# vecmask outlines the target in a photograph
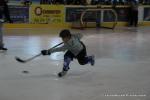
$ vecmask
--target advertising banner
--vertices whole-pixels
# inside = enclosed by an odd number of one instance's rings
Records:
[[[13,5],[9,6],[10,17],[14,24],[15,23],[28,23],[29,21],[29,8],[30,7],[26,6]]]
[[[87,9],[92,9],[89,7],[66,7],[66,22],[70,22],[79,21],[80,19],[81,13]],[[125,22],[129,20],[129,8],[116,8],[115,10],[117,14],[118,20],[118,21]],[[91,11],[93,12],[90,12],[86,13],[83,20],[86,20],[88,22],[92,22],[96,21],[97,17],[100,19],[101,13],[101,11],[97,12]],[[103,22],[113,22],[115,20],[115,16],[113,12],[112,14],[112,11],[104,11],[103,14],[104,14],[103,17]]]
[[[145,9],[144,7],[144,16],[143,20],[146,21],[150,21],[150,7],[146,7]]]
[[[66,20],[65,18],[66,22],[70,22],[79,21],[80,19],[81,14],[84,10],[85,11],[86,8],[84,7],[66,7]]]
[[[116,10],[118,17],[118,21],[122,22],[126,22],[129,21],[129,16],[130,18],[129,14],[130,16],[130,8],[129,7],[127,8],[118,8],[120,7],[116,8]]]
[[[118,21],[123,22],[125,22],[129,20],[129,16],[130,12],[129,13],[129,8],[116,8],[115,10],[117,14],[118,20]],[[110,22],[114,21],[114,17],[115,18],[113,13],[109,11],[105,11],[104,14],[104,22]]]
[[[54,23],[58,23],[56,24],[60,23],[64,23],[64,6],[62,5],[32,5],[30,8],[30,23],[41,23],[45,24],[52,23],[50,24]]]

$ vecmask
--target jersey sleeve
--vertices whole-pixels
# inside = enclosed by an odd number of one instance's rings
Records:
[[[57,52],[66,51],[67,50],[67,46],[65,45],[63,45],[63,46],[51,49],[50,52],[52,53]]]

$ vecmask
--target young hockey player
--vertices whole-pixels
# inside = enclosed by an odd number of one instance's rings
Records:
[[[71,34],[69,30],[65,29],[66,30],[62,30],[59,35],[62,39],[64,43],[61,47],[59,47],[49,50],[43,50],[41,51],[42,55],[50,55],[50,54],[55,52],[66,51],[65,55],[64,56],[64,60],[63,67],[62,71],[58,73],[58,76],[61,77],[65,75],[66,75],[67,71],[70,69],[69,66],[70,62],[73,61],[73,58],[77,59],[80,65],[84,65],[89,63],[93,66],[95,62],[94,57],[95,56],[87,56],[86,48],[84,44],[79,40],[83,37],[82,36],[81,34]]]

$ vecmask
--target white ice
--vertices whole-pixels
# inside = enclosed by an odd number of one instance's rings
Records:
[[[120,27],[114,30],[102,29],[70,30],[74,33],[79,32],[84,34],[83,41],[87,47],[87,51],[88,55],[95,54],[95,66],[88,65],[80,66],[76,60],[70,63],[70,68],[71,68],[66,76],[62,78],[57,78],[57,73],[62,70],[63,62],[63,52],[55,53],[50,56],[41,56],[31,61],[24,64],[17,62],[13,57],[17,56],[23,59],[27,59],[39,53],[43,49],[47,49],[61,42],[61,39],[57,36],[61,29],[57,30],[53,29],[10,29],[4,30],[4,40],[5,46],[9,50],[6,52],[0,52],[0,100],[150,100],[150,32],[150,27],[126,28],[120,28]],[[24,74],[21,72],[25,70],[30,72],[28,74]]]

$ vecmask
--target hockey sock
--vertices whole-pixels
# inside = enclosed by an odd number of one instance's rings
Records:
[[[63,69],[64,71],[68,71],[69,69],[69,65],[72,60],[72,59],[68,57],[64,59],[64,65]]]

